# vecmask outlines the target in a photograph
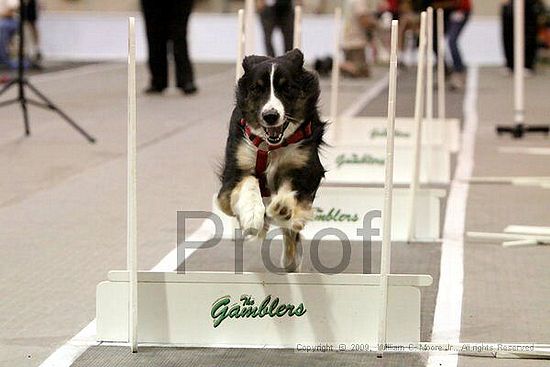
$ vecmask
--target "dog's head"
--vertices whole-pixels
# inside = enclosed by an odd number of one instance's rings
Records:
[[[318,79],[314,74],[304,69],[304,62],[303,55],[297,48],[282,56],[274,58],[263,56],[247,56],[243,62],[244,76],[238,81],[237,92],[237,104],[253,133],[261,137],[270,144],[278,144],[293,133],[307,119],[311,119],[317,116],[317,101],[320,93]]]

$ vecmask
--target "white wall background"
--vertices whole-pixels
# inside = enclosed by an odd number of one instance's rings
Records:
[[[44,12],[41,20],[42,44],[43,52],[47,58],[71,60],[122,60],[126,58],[127,16],[137,16],[137,45],[138,59],[145,60],[147,50],[143,23],[139,13],[101,12]],[[237,22],[236,15],[222,14],[196,13],[191,18],[189,39],[191,48],[191,54],[194,61],[234,62],[236,55],[236,40]],[[500,35],[500,25],[498,17],[473,17],[463,33],[461,44],[466,61],[473,64],[488,65],[503,64]],[[312,15],[304,17],[303,32],[303,50],[309,60],[332,53],[333,26],[331,15]],[[258,21],[256,41],[257,49],[263,54],[262,32]]]

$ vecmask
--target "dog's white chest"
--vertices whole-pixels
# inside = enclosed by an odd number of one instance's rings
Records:
[[[268,159],[268,164],[265,173],[266,178],[268,187],[272,188],[274,183],[275,177],[280,168],[292,164],[292,158],[293,154],[297,154],[298,150],[298,145],[291,145],[286,147],[275,150],[269,152]]]
[[[258,148],[248,142],[239,151],[239,159],[241,168],[246,168],[257,175],[263,173],[266,178],[267,187],[274,190],[274,182],[278,172],[283,166],[285,169],[292,168],[301,168],[305,166],[308,156],[306,152],[302,149],[300,144],[294,144],[284,147],[278,149],[272,150],[267,153],[267,164],[264,172],[255,172],[256,167],[258,167]]]

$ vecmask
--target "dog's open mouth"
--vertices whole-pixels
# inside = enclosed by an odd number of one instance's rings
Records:
[[[283,138],[284,132],[288,126],[289,125],[289,121],[285,121],[283,124],[275,127],[263,127],[265,132],[267,136],[267,141],[271,144],[277,144],[281,142]]]

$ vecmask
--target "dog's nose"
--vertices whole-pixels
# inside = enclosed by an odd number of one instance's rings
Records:
[[[278,122],[280,115],[276,110],[272,109],[269,110],[264,112],[263,111],[262,116],[263,120],[269,125],[272,125]]]

